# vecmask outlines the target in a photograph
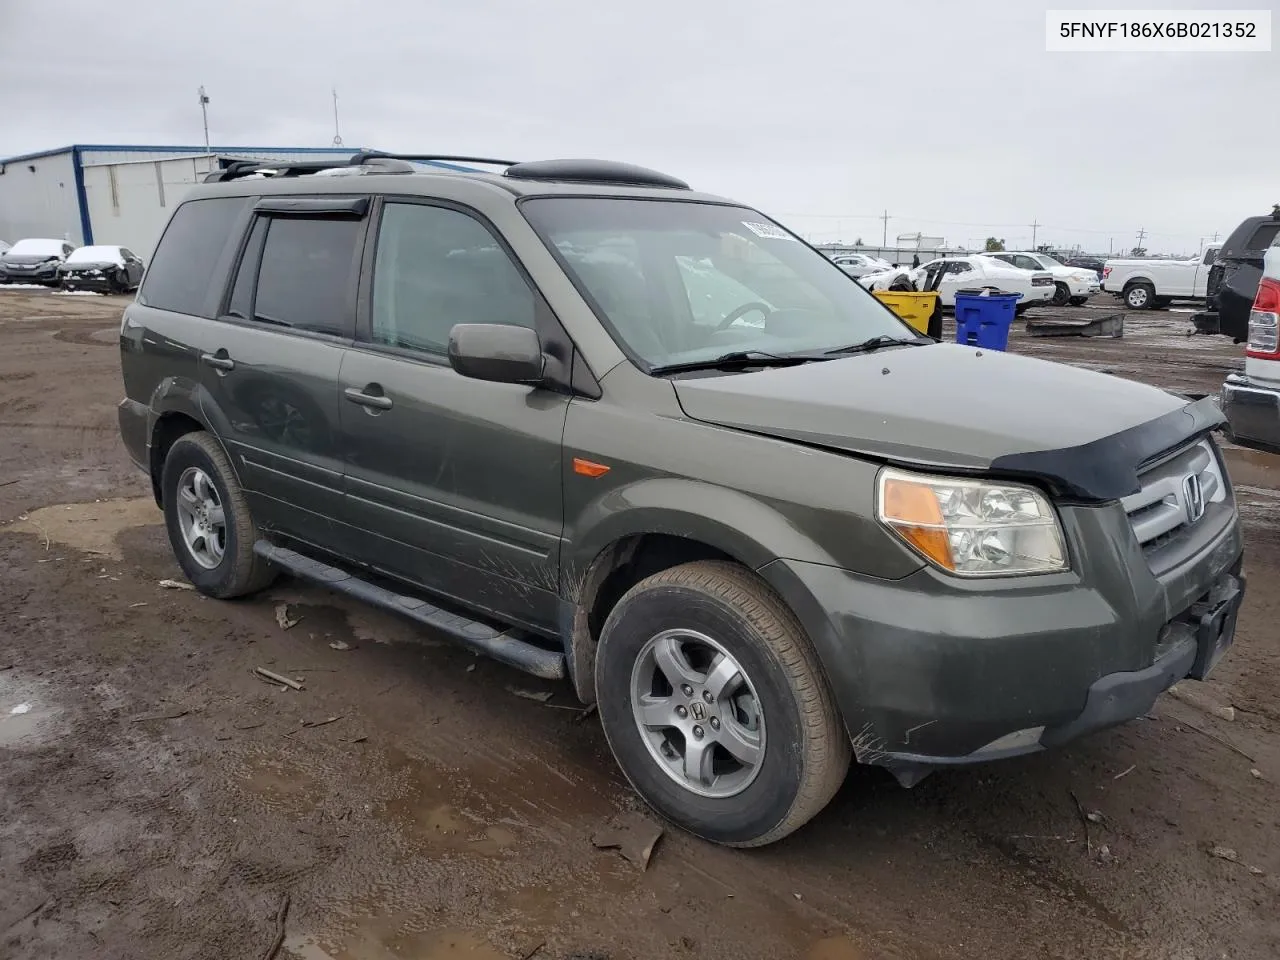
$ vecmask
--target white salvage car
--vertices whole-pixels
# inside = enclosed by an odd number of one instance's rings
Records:
[[[1056,289],[1052,275],[1046,271],[1033,272],[1017,268],[989,256],[973,255],[938,258],[911,270],[899,269],[860,278],[859,283],[871,290],[929,289],[931,280],[941,271],[937,287],[942,305],[954,308],[956,291],[972,288],[993,287],[1023,295],[1016,306],[1019,313],[1034,305],[1051,302]]]
[[[1069,267],[1047,254],[1031,252],[1015,252],[999,251],[988,255],[1014,267],[1035,272],[1048,271],[1054,279],[1055,291],[1051,302],[1056,306],[1083,304],[1090,296],[1099,292],[1101,288],[1097,274],[1093,270]]]

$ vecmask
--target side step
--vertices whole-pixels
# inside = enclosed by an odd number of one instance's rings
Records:
[[[512,631],[502,631],[492,626],[440,608],[422,599],[401,595],[366,581],[346,571],[259,539],[253,546],[256,554],[293,574],[384,609],[410,618],[426,626],[449,635],[469,648],[535,676],[546,679],[560,679],[566,676],[565,661],[563,654],[543,649],[522,639]]]

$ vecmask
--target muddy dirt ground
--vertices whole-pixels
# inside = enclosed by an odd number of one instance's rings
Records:
[[[1047,755],[932,776],[908,792],[879,770],[855,769],[831,806],[799,834],[759,852],[722,850],[668,830],[645,872],[591,841],[611,817],[639,806],[613,765],[595,719],[581,720],[567,685],[540,683],[319,589],[286,581],[249,602],[221,603],[158,583],[179,575],[145,481],[128,463],[116,435],[114,406],[121,393],[114,337],[124,300],[0,290],[0,958],[261,958],[284,931],[279,957],[307,960],[503,958],[990,958],[1276,958],[1280,952],[1280,604],[1273,588],[1280,563],[1280,460],[1235,449],[1227,453],[1246,525],[1248,594],[1235,648],[1196,696],[1234,710],[1234,720],[1166,695],[1148,717]],[[1123,340],[1015,339],[1012,347],[1195,394],[1214,392],[1243,349],[1216,338],[1185,338],[1189,312],[1131,314]],[[304,681],[302,691],[281,690],[254,678],[258,665]],[[299,622],[287,631],[275,619],[281,602]],[[516,692],[552,694],[544,704]],[[1094,313],[1116,312],[1106,297]]]

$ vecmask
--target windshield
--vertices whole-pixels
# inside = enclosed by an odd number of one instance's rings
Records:
[[[1038,254],[1037,258],[1041,265],[1047,268],[1051,269],[1055,267],[1061,267],[1066,265],[1052,256],[1042,254]]]
[[[33,238],[18,240],[7,253],[16,256],[62,256],[63,242],[52,239],[40,239]]]
[[[771,355],[816,354],[880,335],[912,340],[916,335],[837,266],[758,213],[747,208],[683,201],[560,197],[529,199],[520,209],[561,258],[572,279],[626,352],[650,368],[708,360],[730,352],[757,352]]]

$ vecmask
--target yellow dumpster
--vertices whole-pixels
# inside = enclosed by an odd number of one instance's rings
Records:
[[[873,291],[873,295],[892,310],[896,315],[922,334],[928,335],[930,320],[937,308],[939,296],[938,292],[915,292]]]

